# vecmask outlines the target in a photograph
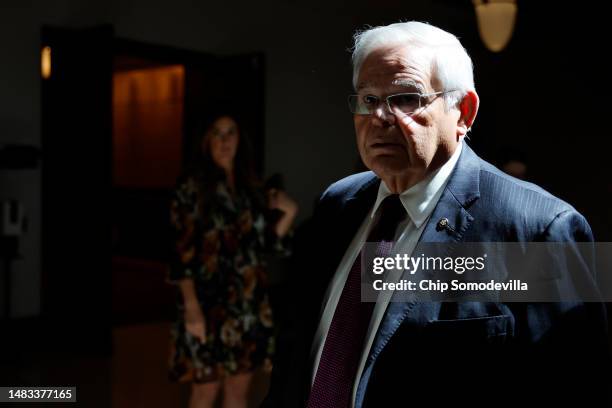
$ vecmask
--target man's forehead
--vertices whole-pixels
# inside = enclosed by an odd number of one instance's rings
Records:
[[[366,88],[399,87],[423,90],[429,82],[428,67],[423,64],[423,59],[416,55],[413,47],[403,47],[381,48],[372,51],[364,60],[360,68],[359,79],[357,83],[357,90]]]

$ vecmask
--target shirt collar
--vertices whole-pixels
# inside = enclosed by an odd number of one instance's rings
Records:
[[[414,185],[400,194],[400,200],[416,227],[419,228],[432,213],[457,162],[463,147],[461,140],[455,151],[446,163],[418,183]],[[373,218],[383,199],[392,194],[385,182],[381,180],[378,191],[378,195],[370,216]]]

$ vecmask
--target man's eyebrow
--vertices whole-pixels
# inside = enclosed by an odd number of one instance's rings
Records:
[[[400,86],[414,90],[420,93],[425,93],[425,87],[421,84],[411,79],[397,79],[393,80],[391,84],[396,86]],[[365,81],[357,84],[356,91],[358,92],[365,88],[370,88],[375,87],[374,83]]]
[[[359,91],[365,88],[372,87],[373,85],[372,83],[368,82],[362,82],[358,84],[356,88],[356,91]]]
[[[405,87],[414,89],[421,93],[425,93],[425,88],[420,84],[413,80],[409,79],[397,79],[392,82],[393,85]]]

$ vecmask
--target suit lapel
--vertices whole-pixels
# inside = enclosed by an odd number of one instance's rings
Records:
[[[365,182],[361,188],[347,198],[341,208],[339,214],[339,228],[340,234],[332,239],[331,244],[337,247],[332,252],[338,257],[331,263],[333,267],[331,272],[333,276],[343,256],[360,227],[363,221],[373,206],[377,196],[380,179],[372,173],[372,178]]]
[[[323,244],[319,249],[325,256],[327,268],[320,278],[318,287],[321,293],[319,293],[322,302],[323,293],[327,288],[343,256],[364,219],[373,205],[376,198],[380,179],[372,172],[370,172],[370,177],[355,191],[348,195],[344,199],[339,205],[337,210],[333,211],[331,216],[327,217],[319,227],[318,232],[323,235],[320,239]]]
[[[454,170],[425,228],[413,253],[420,253],[424,243],[449,243],[448,252],[460,241],[474,219],[465,208],[479,197],[479,159],[466,143]],[[421,326],[434,318],[439,306],[431,302],[416,302],[394,301],[395,294],[388,305],[373,342],[358,387],[356,402],[356,407],[361,407],[371,372],[376,360],[393,335],[402,324]],[[438,228],[438,221],[446,218],[451,229]]]

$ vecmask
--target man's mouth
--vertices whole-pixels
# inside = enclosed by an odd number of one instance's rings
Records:
[[[402,149],[403,147],[402,145],[398,143],[381,142],[379,143],[375,143],[370,146],[371,148],[378,149]]]

